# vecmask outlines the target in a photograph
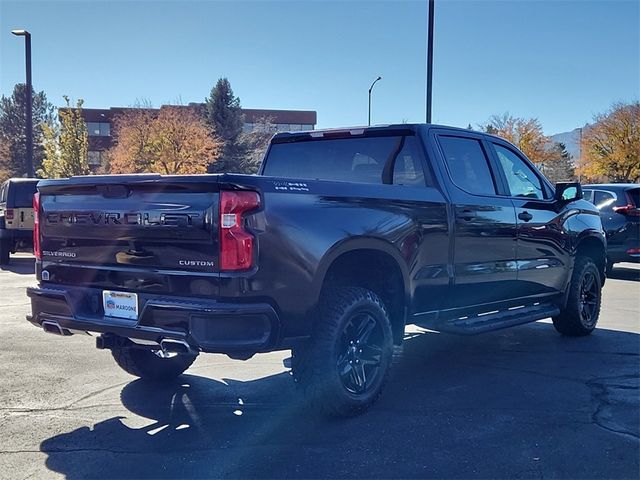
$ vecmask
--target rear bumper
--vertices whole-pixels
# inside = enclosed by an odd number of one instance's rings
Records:
[[[164,339],[183,341],[196,351],[233,354],[262,352],[276,349],[279,339],[280,324],[278,316],[271,305],[264,303],[243,304],[218,302],[213,300],[164,296],[138,293],[139,313],[138,321],[104,316],[101,289],[57,286],[43,286],[36,288],[27,288],[27,295],[31,298],[32,312],[26,319],[40,328],[44,322],[58,324],[64,334],[84,332],[108,334],[131,339],[159,344]]]
[[[640,253],[628,253],[628,251],[632,249],[636,249],[640,248],[639,244],[634,242],[623,245],[614,245],[610,246],[607,250],[607,255],[608,259],[614,263],[624,262],[628,262],[635,263],[640,262]]]

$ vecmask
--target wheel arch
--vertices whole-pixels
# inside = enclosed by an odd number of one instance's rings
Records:
[[[587,256],[593,259],[601,275],[602,283],[603,285],[606,277],[606,243],[602,236],[594,233],[586,234],[579,238],[576,244],[575,253],[576,257],[583,256]]]
[[[360,286],[371,290],[381,297],[389,312],[395,344],[402,343],[404,332],[405,321],[410,300],[410,293],[409,274],[404,260],[397,249],[390,243],[379,239],[365,238],[356,238],[343,241],[331,248],[324,256],[317,271],[314,282],[314,289],[318,302],[325,287],[339,285]]]

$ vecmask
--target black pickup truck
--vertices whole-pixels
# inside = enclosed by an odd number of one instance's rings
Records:
[[[597,323],[605,268],[605,242],[598,210],[583,198],[579,183],[550,184],[520,151],[500,138],[472,131],[432,125],[393,125],[377,127],[275,134],[258,175],[129,176],[91,176],[41,181],[34,199],[37,288],[27,289],[33,308],[28,320],[51,334],[67,335],[89,332],[97,334],[97,348],[110,349],[117,363],[130,374],[157,380],[178,376],[192,364],[199,352],[218,352],[243,360],[259,352],[292,349],[291,363],[294,379],[316,405],[329,414],[348,415],[360,412],[376,400],[388,375],[394,347],[402,344],[406,323],[444,332],[475,334],[551,317],[561,335],[588,335]]]

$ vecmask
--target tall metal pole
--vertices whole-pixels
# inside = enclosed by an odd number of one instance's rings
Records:
[[[433,73],[433,45],[434,23],[434,0],[429,0],[428,23],[427,62],[426,109],[426,122],[431,124],[432,118],[432,95]]]
[[[12,33],[17,36],[25,36],[25,53],[26,75],[25,103],[26,109],[25,115],[26,119],[25,125],[26,129],[26,171],[27,177],[34,177],[33,154],[33,108],[32,101],[33,97],[31,59],[31,34],[25,30],[13,30]]]
[[[368,91],[368,126],[372,125],[371,124],[371,98],[372,90],[374,86],[378,81],[382,79],[382,77],[378,76],[371,85]]]

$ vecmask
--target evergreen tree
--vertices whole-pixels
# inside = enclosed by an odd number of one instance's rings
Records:
[[[571,156],[566,149],[566,145],[560,142],[555,142],[551,148],[552,155],[550,157],[544,164],[543,170],[545,175],[553,184],[561,181],[570,181],[575,179],[575,171]]]
[[[10,169],[11,163],[11,145],[6,139],[0,138],[0,182],[3,182],[7,179],[11,177]]]
[[[0,142],[9,147],[10,151],[10,157],[5,168],[9,175],[18,177],[26,175],[26,104],[25,100],[26,84],[16,84],[11,96],[1,96],[0,101]],[[54,106],[47,101],[45,93],[32,91],[33,121],[34,154],[33,163],[36,170],[40,167],[44,158],[44,149],[42,144],[43,136],[43,125],[52,125]]]
[[[244,121],[239,98],[235,96],[227,78],[220,78],[205,101],[204,110],[205,118],[212,131],[213,135],[222,143],[222,151],[219,159],[208,167],[209,172],[235,172],[242,171],[242,165],[246,153],[240,140]]]
[[[241,134],[240,141],[242,148],[244,161],[238,165],[239,169],[238,171],[242,173],[253,174],[257,173],[265,153],[269,145],[270,141],[277,129],[273,117],[262,117],[257,119],[251,132]]]
[[[38,171],[38,175],[45,178],[58,178],[89,174],[90,170],[88,162],[88,131],[82,113],[83,100],[78,100],[75,108],[71,108],[69,98],[64,96],[66,107],[59,109],[60,125],[55,124],[44,127],[45,137],[44,145],[46,157],[42,164],[42,168]]]

